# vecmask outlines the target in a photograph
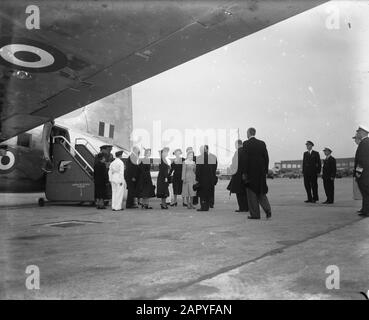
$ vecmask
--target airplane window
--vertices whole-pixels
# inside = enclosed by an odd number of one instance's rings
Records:
[[[104,136],[104,129],[105,125],[104,122],[99,122],[99,131],[98,135],[100,136]]]
[[[17,145],[20,146],[30,148],[31,146],[32,135],[27,133],[23,133],[23,134],[18,135],[17,140]]]

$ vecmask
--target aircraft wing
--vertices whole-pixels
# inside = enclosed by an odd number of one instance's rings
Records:
[[[248,0],[166,1],[46,0],[1,0],[0,11],[0,107],[1,117],[0,142],[102,98],[190,60],[325,2],[321,0]],[[40,20],[40,29],[27,29],[26,24],[28,18],[28,26],[37,26],[37,21],[32,19],[37,12],[33,11],[26,12],[27,5],[38,5]]]

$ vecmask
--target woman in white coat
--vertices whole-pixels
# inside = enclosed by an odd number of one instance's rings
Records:
[[[115,153],[116,159],[111,162],[109,169],[109,180],[111,184],[112,188],[112,211],[118,211],[123,210],[123,197],[125,188],[124,171],[124,164],[122,158],[123,151],[119,151]]]

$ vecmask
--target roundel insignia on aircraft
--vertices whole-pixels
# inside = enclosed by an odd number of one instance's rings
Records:
[[[40,73],[45,72],[51,72],[56,71],[65,67],[68,61],[66,56],[62,52],[55,48],[44,43],[24,38],[16,38],[6,37],[4,38],[0,38],[0,64],[1,64],[21,70]]]
[[[10,172],[14,170],[15,169],[16,159],[15,150],[11,149],[9,149],[5,152],[7,153],[3,156],[0,156],[0,174],[5,174]]]

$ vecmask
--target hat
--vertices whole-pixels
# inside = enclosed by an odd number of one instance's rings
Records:
[[[115,156],[118,157],[122,156],[123,152],[124,151],[117,151],[116,153],[115,151]]]
[[[361,130],[367,133],[369,133],[369,128],[368,127],[363,125],[359,125],[358,130],[357,128],[357,132]]]
[[[100,145],[100,150],[111,148],[114,146],[111,145],[102,145],[101,147]]]
[[[175,151],[173,153],[174,156],[177,152],[180,152],[181,155],[182,153],[181,149],[177,148],[179,149],[175,149]]]
[[[330,151],[328,152],[332,153],[332,150],[330,148],[326,147],[322,150],[325,151]]]
[[[310,145],[314,146],[314,143],[312,141],[308,140],[306,143],[306,145],[310,144]]]

